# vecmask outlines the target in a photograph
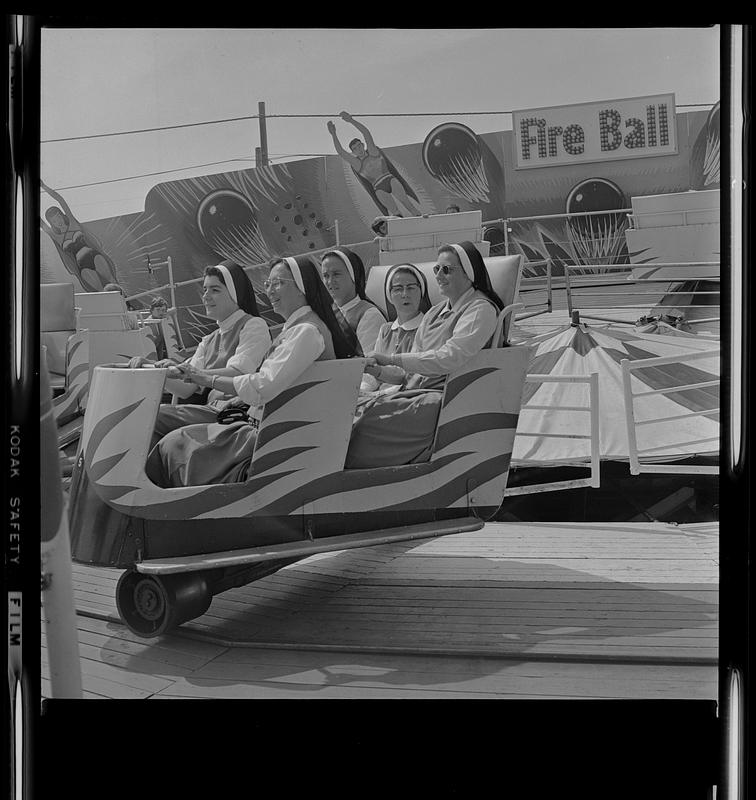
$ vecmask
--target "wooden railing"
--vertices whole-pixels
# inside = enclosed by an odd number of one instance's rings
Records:
[[[637,442],[637,429],[645,425],[676,421],[698,416],[718,414],[720,410],[719,406],[695,411],[638,421],[636,417],[636,400],[643,397],[671,394],[720,385],[720,378],[695,383],[683,384],[662,388],[633,392],[631,377],[632,371],[671,364],[685,364],[694,361],[721,357],[719,348],[696,353],[634,360],[623,359],[620,363],[622,369],[630,468],[631,474],[637,475],[641,473],[718,474],[719,466],[668,464],[653,462],[641,462],[641,458],[654,458],[653,454],[676,447],[686,447],[708,445],[703,451],[689,455],[710,455],[718,452],[719,436],[669,443],[659,446],[639,448]]]
[[[571,375],[527,374],[525,383],[583,383],[589,386],[589,402],[587,406],[562,406],[527,404],[522,407],[520,414],[521,421],[524,412],[531,410],[558,411],[581,411],[590,414],[590,434],[562,433],[543,433],[517,429],[515,439],[522,437],[572,439],[590,440],[590,477],[557,481],[506,488],[504,497],[509,496],[568,489],[586,486],[593,488],[600,488],[599,395],[598,372],[587,375]],[[528,467],[528,460],[519,460],[512,465],[522,467]],[[560,462],[561,466],[585,467],[584,462],[571,464]],[[543,467],[543,462],[538,461],[538,465]]]

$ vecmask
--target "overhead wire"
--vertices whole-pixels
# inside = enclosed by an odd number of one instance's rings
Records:
[[[67,186],[62,186],[57,188],[58,191],[82,188],[130,180],[136,180],[141,178],[207,167],[230,163],[245,162],[256,161],[251,157],[241,157],[238,158],[185,166],[176,168],[98,181]],[[282,154],[269,155],[269,160],[279,160],[285,158],[312,157],[324,157],[329,154],[307,153]]]
[[[255,114],[244,116],[171,125],[120,131],[116,131],[93,134],[45,139],[41,139],[41,144],[55,143],[112,137],[147,133],[194,127],[260,119],[262,115]],[[512,110],[494,110],[496,111],[436,112],[421,112],[367,113],[352,115],[361,118],[397,118],[439,116],[445,117],[452,116],[493,116],[514,114]],[[266,120],[279,118],[328,119],[338,118],[340,114],[267,114],[263,116]],[[674,108],[712,107],[714,103],[688,103],[678,104]]]
[[[234,163],[246,161],[253,161],[253,158],[244,157],[242,158],[230,159],[219,161],[193,165],[165,170],[134,175],[68,186],[56,187],[58,191],[74,189],[137,179],[175,172],[182,172],[188,170],[213,166],[229,163]]]
[[[49,143],[81,140],[160,131],[255,119],[259,119],[261,115],[250,115],[243,117],[239,117],[125,131],[41,140],[41,143]],[[146,173],[67,186],[58,187],[58,191],[69,190],[138,179],[237,162],[254,161],[251,157],[235,158]],[[376,113],[353,115],[363,117],[395,117],[502,115],[514,113],[510,111],[479,111],[475,112],[419,112],[397,113]],[[339,115],[327,114],[266,114],[265,119],[282,118],[333,118]],[[290,153],[286,154],[268,154],[269,161],[276,161],[286,158],[322,157],[329,155],[322,153]],[[677,104],[675,108],[692,107],[710,107],[710,103],[700,103],[696,104]]]

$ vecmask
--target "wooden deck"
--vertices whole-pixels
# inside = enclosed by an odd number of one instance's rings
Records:
[[[478,532],[313,556],[250,585],[216,596],[206,614],[171,634],[149,640],[139,639],[118,621],[113,595],[120,570],[73,565],[83,684],[86,697],[151,698],[404,698],[602,698],[715,699],[717,695],[718,525],[710,523],[678,526],[659,523],[594,524],[572,523],[490,523]],[[43,694],[49,695],[47,655],[43,630]]]

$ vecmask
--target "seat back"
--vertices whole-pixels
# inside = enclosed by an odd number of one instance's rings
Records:
[[[151,317],[147,317],[144,321],[144,326],[149,330],[159,352],[161,343],[165,347],[165,357],[177,360],[182,360],[181,350],[182,350],[178,335],[178,328],[175,313],[171,313],[160,319],[155,319]]]
[[[496,269],[496,284],[490,267],[489,272],[494,287],[504,304],[504,308],[499,313],[496,330],[493,341],[492,346],[497,347],[507,346],[515,312],[524,307],[519,301],[519,290],[522,273],[523,256],[518,254],[506,257],[506,263],[501,263]]]
[[[408,261],[412,263],[433,259],[439,246],[447,242],[472,241],[484,257],[488,257],[490,250],[490,243],[483,240],[482,211],[471,211],[451,214],[437,214],[406,218],[390,218],[386,220],[386,236],[379,238],[379,265],[389,265]]]
[[[132,357],[139,356],[149,359],[154,359],[156,355],[155,345],[148,335],[146,330],[144,328],[137,330],[113,331],[98,331],[95,336],[90,329],[88,340],[88,349],[89,361],[88,365],[90,382],[95,367],[103,364],[120,363],[128,362]]]
[[[64,392],[53,399],[53,408],[58,426],[63,426],[83,412],[85,402],[89,384],[89,331],[75,332],[69,337],[66,346],[65,379],[63,386]]]
[[[65,376],[66,364],[66,346],[69,338],[75,331],[71,330],[69,331],[41,332],[41,343],[45,349],[46,363],[49,375],[51,386],[56,389],[63,385],[62,380]]]
[[[498,508],[504,495],[520,410],[527,367],[532,357],[533,348],[528,346],[513,347],[482,350],[470,359],[463,367],[450,374],[445,385],[430,462],[438,464],[447,463],[466,480],[470,505]]]
[[[75,298],[77,313],[77,330],[85,329],[101,331],[121,331],[129,329],[128,318],[128,313],[123,296],[117,291],[108,292],[76,293]]]
[[[252,474],[259,474],[279,464],[283,480],[290,471],[294,473],[291,479],[292,487],[301,486],[301,479],[296,475],[303,471],[313,483],[317,478],[343,469],[350,438],[354,411],[365,361],[359,358],[320,361],[308,368],[294,384],[265,405],[252,462]]]
[[[493,288],[502,300],[505,308],[516,303],[522,269],[522,258],[520,254],[483,258],[490,277]],[[393,265],[379,265],[371,267],[367,278],[366,293],[369,298],[385,312],[388,313],[384,287],[386,274],[391,269]],[[432,304],[440,303],[444,298],[439,291],[433,270],[436,261],[429,261],[414,264],[425,276],[428,283],[429,296]]]
[[[69,338],[76,331],[73,284],[69,283],[40,284],[40,321],[41,343],[45,348],[47,366],[53,387],[60,383],[60,377],[66,374],[66,344]]]

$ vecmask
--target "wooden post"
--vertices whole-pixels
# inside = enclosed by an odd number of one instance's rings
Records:
[[[261,101],[258,104],[259,124],[260,136],[260,158],[261,166],[268,166],[268,156],[267,135],[265,109],[265,103]]]
[[[572,325],[578,325],[579,319],[576,321],[573,314],[572,297],[570,278],[569,267],[568,265],[564,265],[564,273],[566,296],[568,308],[568,311],[572,317]]]
[[[636,475],[640,474],[640,466],[638,456],[635,423],[635,419],[634,398],[632,390],[631,374],[629,366],[630,362],[629,359],[621,359],[620,364],[622,371],[624,402],[625,400],[625,418],[630,470],[631,475]]]
[[[593,372],[590,374],[589,395],[591,438],[591,486],[594,488],[600,488],[600,436],[599,393],[598,372]]]
[[[172,257],[168,255],[167,261],[169,280],[171,299],[171,306],[176,309],[176,304],[175,289],[173,273],[172,266]]]

